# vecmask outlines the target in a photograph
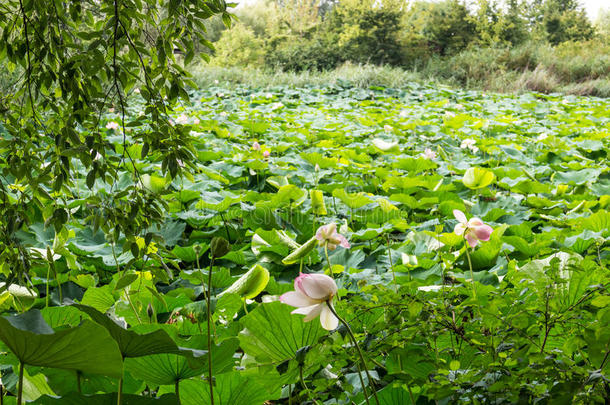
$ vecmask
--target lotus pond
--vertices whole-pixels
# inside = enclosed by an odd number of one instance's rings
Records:
[[[102,181],[80,162],[80,174],[59,191],[68,209],[31,206],[29,222],[16,233],[20,252],[1,252],[3,258],[19,253],[27,270],[17,277],[5,263],[0,268],[0,403],[30,402],[36,404],[203,404],[242,405],[281,404],[419,404],[604,403],[610,395],[610,244],[610,173],[608,166],[610,139],[610,102],[603,99],[534,94],[500,95],[415,85],[405,89],[359,89],[340,83],[330,87],[253,89],[213,87],[194,94],[194,104],[180,107],[171,124],[191,132],[196,159],[176,158],[183,175],[173,178],[161,174],[170,162],[159,160],[137,134],[146,131],[145,107],[135,94],[128,118],[108,110],[99,123],[109,142],[91,161],[103,166],[106,160],[127,159],[126,170]],[[134,239],[104,228],[106,217],[89,209],[86,201],[104,198],[114,187],[138,187],[156,211],[155,225]],[[16,198],[32,192],[13,178],[1,178]],[[129,219],[129,201],[111,212]],[[66,226],[53,226],[60,216]]]

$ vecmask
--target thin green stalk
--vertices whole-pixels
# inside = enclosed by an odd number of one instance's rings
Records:
[[[81,379],[81,375],[83,374],[79,371],[76,372],[77,382],[77,389],[79,394],[82,394]]]
[[[18,405],[22,405],[23,393],[23,382],[24,370],[24,366],[23,362],[20,362],[19,369],[18,389],[17,404]]]
[[[474,276],[472,266],[471,260],[469,252],[469,247],[466,241],[465,243],[465,247],[467,259],[468,261],[471,278],[472,288],[473,292],[473,296],[476,300],[476,292]]]
[[[49,307],[49,297],[50,293],[49,280],[51,268],[49,264],[46,279],[46,289],[45,304],[45,308],[48,307]]]
[[[415,399],[413,393],[411,389],[410,384],[405,385],[407,386],[408,391],[410,398],[412,404],[415,405]]]
[[[64,303],[63,302],[63,296],[61,283],[59,279],[57,271],[53,261],[51,260],[50,259],[49,264],[50,268],[52,269],[57,283],[58,285],[58,291],[60,304]]]
[[[386,234],[386,238],[388,253],[390,264],[391,269],[396,292],[398,292],[398,286],[396,280],[394,265],[392,259],[390,244],[389,236],[390,235]]]
[[[214,405],[213,385],[212,362],[212,346],[211,323],[211,295],[212,273],[214,261],[214,257],[212,255],[209,269],[208,280],[207,305],[207,331],[208,353],[208,375],[210,394],[210,404]]]
[[[317,405],[319,405],[318,401],[312,396],[311,392],[305,383],[303,376],[303,367],[301,364],[299,367],[299,371],[300,381],[303,387],[307,393],[310,400],[316,404]]]
[[[4,395],[4,392],[3,387],[0,383],[0,405],[3,405],[4,403],[3,399]]]
[[[123,379],[121,376],[121,379],[119,381],[119,385],[117,395],[117,405],[121,405],[122,403],[122,397],[123,383]]]
[[[334,277],[331,263],[329,258],[328,251],[328,241],[326,241],[324,245],[324,249],[325,255],[329,269],[330,277],[334,279]]]
[[[180,380],[177,380],[175,383],[175,394],[177,398],[178,405],[182,404],[181,403],[180,397],[179,384]]]
[[[360,347],[348,323],[342,318],[338,314],[334,308],[332,304],[330,299],[326,302],[329,308],[333,314],[345,327],[353,343],[356,348],[362,365],[366,374],[374,396],[377,405],[380,405],[376,390],[373,386],[373,381],[369,373],[367,365]],[[363,390],[367,404],[370,404],[368,398],[365,388],[363,383]]]
[[[228,226],[223,214],[221,213],[219,213],[221,218],[222,219],[225,230],[227,236],[227,240],[231,243],[231,240],[229,231]]]
[[[141,325],[142,323],[141,319],[131,299],[130,295],[128,291],[124,291],[127,298],[127,300],[134,313],[139,324]],[[124,274],[124,270],[122,273],[121,272],[119,267],[118,260],[115,249],[114,242],[111,245],[112,254],[114,259],[117,271],[117,272],[121,274],[121,278]],[[62,301],[61,296],[61,287],[59,288],[60,292],[60,302]]]

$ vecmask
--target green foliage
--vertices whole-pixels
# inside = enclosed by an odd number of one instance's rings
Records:
[[[7,260],[0,267],[0,376],[5,403],[15,403],[22,361],[24,398],[39,403],[116,403],[120,384],[124,403],[207,404],[213,392],[216,404],[365,403],[363,383],[378,393],[380,404],[530,402],[603,403],[607,395],[609,336],[610,193],[608,100],[536,93],[504,95],[411,83],[399,89],[372,85],[376,73],[399,74],[387,69],[360,68],[354,84],[340,81],[324,87],[275,86],[267,89],[217,84],[189,93],[194,103],[180,105],[168,119],[193,131],[192,160],[184,162],[182,177],[163,174],[163,153],[151,150],[143,155],[137,132],[107,135],[120,149],[104,148],[107,157],[129,149],[133,162],[120,168],[116,188],[136,183],[133,170],[142,170],[160,183],[153,200],[160,200],[161,218],[130,240],[123,232],[115,238],[85,219],[90,197],[105,202],[114,189],[97,178],[91,191],[86,180],[88,167],[74,163],[74,185],[67,191],[47,191],[60,201],[49,208],[19,194],[24,184],[0,177],[27,219],[5,243],[12,243],[30,256],[20,279]],[[323,274],[330,267],[338,287],[333,306],[348,323],[363,351],[371,382],[359,379],[358,358],[343,326],[327,332],[316,318],[306,322],[278,297],[292,289],[298,272]],[[456,208],[494,227],[490,239],[466,251],[463,236],[454,233]],[[325,252],[314,237],[319,226],[331,223],[352,245]],[[147,108],[146,101],[133,95],[126,122]],[[40,150],[56,150],[55,141],[38,137]],[[467,138],[479,149],[460,147]],[[54,219],[65,217],[66,223],[55,229]],[[101,126],[118,118],[108,113]]]
[[[234,66],[248,67],[249,66],[261,66],[264,62],[264,50],[263,46],[264,42],[261,38],[256,36],[253,30],[245,24],[237,23],[232,29],[224,31],[220,40],[215,45],[215,50],[213,63],[218,65],[227,67]]]
[[[554,45],[569,41],[589,40],[593,37],[594,31],[593,27],[584,10],[580,7],[578,2],[574,0],[546,0],[541,6],[542,10],[541,27],[549,42]]]

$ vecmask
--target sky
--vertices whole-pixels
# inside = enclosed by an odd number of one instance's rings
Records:
[[[590,19],[594,22],[597,16],[600,9],[610,10],[610,0],[580,0],[581,5],[582,4]],[[245,5],[254,3],[258,0],[241,0],[237,2]]]
[[[600,9],[610,9],[610,0],[580,0],[590,18],[591,18],[594,22]]]

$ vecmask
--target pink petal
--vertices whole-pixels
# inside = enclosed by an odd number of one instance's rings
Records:
[[[294,279],[294,290],[298,292],[305,296],[307,296],[307,294],[303,288],[302,285],[302,280],[308,276],[307,274],[300,273],[298,277]]]
[[[332,278],[323,274],[307,274],[306,277],[302,278],[301,285],[307,296],[310,298],[318,300],[326,300],[336,294],[337,290],[337,286]]]
[[[466,230],[465,224],[459,223],[454,227],[454,233],[458,235],[463,235]]]
[[[317,229],[316,234],[316,239],[323,241],[327,238],[327,229],[326,231],[327,226],[321,226]]]
[[[488,241],[493,231],[493,229],[491,226],[483,224],[484,225],[477,226],[472,229],[472,231],[476,237],[477,238],[482,241]]]
[[[477,245],[479,241],[476,236],[472,232],[468,232],[465,237],[467,241],[471,248],[473,248]]]
[[[340,246],[345,247],[343,248],[349,249],[350,247],[350,245],[348,241],[343,235],[337,234],[336,235],[337,238],[340,242]]]
[[[339,322],[337,318],[326,304],[323,303],[320,315],[320,321],[323,328],[327,330],[333,330],[337,328]]]
[[[484,225],[484,223],[481,219],[477,217],[472,217],[468,222],[468,227],[472,228],[477,226]]]
[[[465,215],[462,211],[458,210],[453,210],[454,217],[461,223],[465,224],[467,223],[467,219]]]
[[[311,306],[317,304],[317,302],[306,296],[298,291],[290,291],[280,296],[280,302],[295,307],[306,307]]]

